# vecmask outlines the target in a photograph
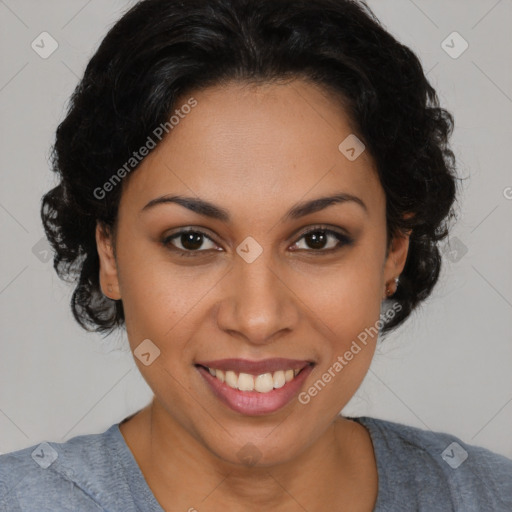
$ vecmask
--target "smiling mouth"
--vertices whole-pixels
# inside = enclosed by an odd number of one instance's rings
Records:
[[[285,358],[274,358],[259,360],[252,360],[236,358],[196,361],[194,365],[212,393],[223,403],[234,411],[249,416],[270,414],[278,411],[293,402],[311,373],[316,363],[311,361]]]
[[[197,365],[205,369],[214,377],[222,383],[224,383],[231,388],[241,391],[255,391],[261,393],[268,393],[273,390],[281,388],[287,383],[295,379],[304,368],[298,369],[285,369],[254,375],[247,373],[230,370],[225,371],[220,369],[211,368],[207,366]]]

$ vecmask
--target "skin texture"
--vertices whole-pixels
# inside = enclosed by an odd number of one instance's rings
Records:
[[[122,432],[156,498],[164,509],[210,511],[232,510],[318,511],[330,508],[335,500],[342,510],[372,511],[377,495],[377,473],[371,440],[365,428],[338,415],[362,382],[374,355],[376,336],[305,406],[295,399],[279,411],[258,417],[241,415],[217,400],[194,365],[196,361],[234,357],[256,360],[282,356],[316,363],[302,390],[306,390],[342,355],[363,330],[376,324],[387,285],[404,269],[409,236],[394,237],[386,257],[385,196],[372,162],[366,151],[352,163],[337,148],[353,130],[339,102],[319,87],[298,79],[287,83],[256,85],[231,83],[194,92],[198,104],[146,158],[123,186],[116,237],[116,258],[112,249],[112,238],[98,225],[96,236],[100,261],[100,281],[104,295],[123,301],[128,337],[132,351],[146,338],[160,348],[160,354],[149,367],[134,359],[155,396],[151,404],[121,425]],[[230,223],[203,216],[176,204],[163,204],[140,212],[150,200],[167,194],[200,197],[229,211]],[[352,194],[364,201],[367,211],[355,202],[338,203],[294,221],[284,216],[297,203],[342,192]],[[209,236],[194,257],[181,257],[170,248],[183,248],[178,237],[166,247],[162,240],[184,228],[193,227]],[[349,235],[354,243],[329,251],[340,243],[330,234],[324,248],[315,246],[303,232],[318,225]],[[235,250],[248,235],[255,239],[264,251],[253,263],[247,263]],[[261,454],[256,466],[245,463],[237,455],[250,441]]]

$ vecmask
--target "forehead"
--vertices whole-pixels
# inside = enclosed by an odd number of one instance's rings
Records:
[[[257,85],[234,83],[208,88],[185,95],[176,103],[175,110],[193,97],[197,104],[188,114],[181,114],[179,121],[162,141],[143,161],[130,177],[123,191],[121,207],[140,210],[149,201],[162,194],[177,194],[194,195],[225,206],[242,217],[257,211],[266,211],[271,206],[277,209],[299,201],[338,191],[360,196],[372,209],[372,203],[379,212],[385,199],[371,159],[365,150],[355,161],[349,160],[339,148],[341,142],[355,134],[350,121],[338,100],[319,87],[300,80],[286,83]]]

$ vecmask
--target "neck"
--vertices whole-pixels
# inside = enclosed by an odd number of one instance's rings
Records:
[[[214,454],[203,444],[173,419],[157,402],[153,401],[150,405],[122,425],[120,429],[154,495],[164,509],[200,511],[204,510],[221,511],[229,507],[250,512],[270,509],[277,512],[288,512],[302,510],[314,511],[332,507],[333,501],[343,510],[372,510],[376,499],[377,485],[376,467],[369,435],[361,425],[338,416],[315,442],[291,460],[270,466],[261,467],[236,464],[222,459]]]

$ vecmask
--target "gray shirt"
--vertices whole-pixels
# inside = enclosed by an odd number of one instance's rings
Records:
[[[501,512],[512,512],[512,460],[480,447],[465,444],[458,438],[445,433],[436,433],[392,422],[367,417],[351,418],[369,429],[375,452],[379,479],[377,503],[374,512],[420,511]],[[91,511],[128,512],[163,512],[148,486],[116,423],[103,433],[77,436],[63,443],[46,442],[0,456],[0,512],[87,512]],[[200,505],[191,503],[191,508],[195,507],[200,512]],[[333,503],[332,510],[338,510]]]

